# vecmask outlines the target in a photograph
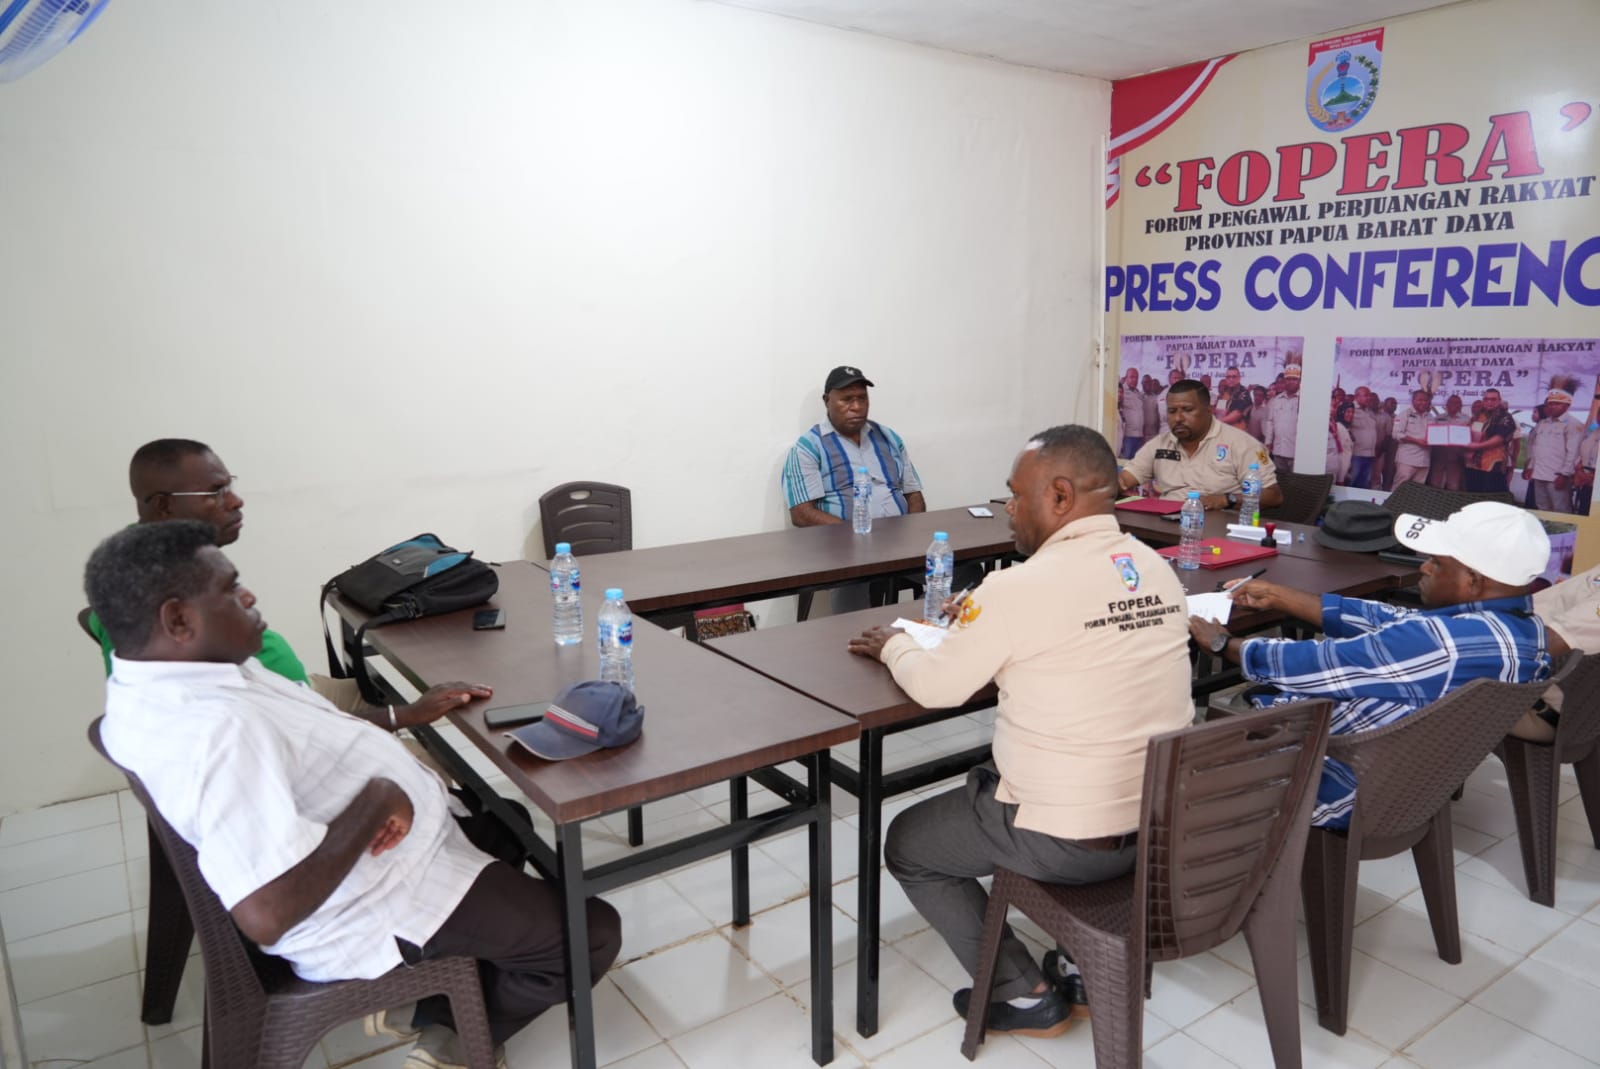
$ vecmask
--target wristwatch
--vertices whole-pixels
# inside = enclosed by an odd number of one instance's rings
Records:
[[[1225,504],[1228,509],[1235,509],[1240,506],[1241,500],[1238,494],[1229,492],[1225,496]]]
[[[1224,652],[1231,638],[1229,634],[1220,630],[1209,642],[1209,649],[1212,654],[1219,655]]]

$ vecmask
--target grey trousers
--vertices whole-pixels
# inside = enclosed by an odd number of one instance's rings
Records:
[[[1096,882],[1121,876],[1134,868],[1137,847],[1131,844],[1118,850],[1092,850],[1069,840],[1015,827],[1016,805],[999,803],[994,796],[999,777],[991,761],[970,771],[964,787],[923,801],[902,812],[890,825],[885,842],[885,864],[920,914],[930,921],[970,975],[975,975],[988,896],[978,878],[993,874],[997,864],[1039,881],[1069,884]],[[997,1002],[1033,993],[1044,980],[1043,973],[1008,925],[1003,935],[992,999]]]

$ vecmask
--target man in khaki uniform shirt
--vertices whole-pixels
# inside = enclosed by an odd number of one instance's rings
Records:
[[[1600,652],[1600,565],[1533,594],[1534,612],[1542,618],[1552,635],[1550,647],[1553,661],[1570,649],[1579,649],[1589,653]],[[1546,742],[1553,740],[1562,702],[1560,687],[1552,687],[1544,694],[1542,707],[1526,714],[1510,733],[1533,741]]]
[[[1583,426],[1566,417],[1572,401],[1571,393],[1560,389],[1553,389],[1548,392],[1544,408],[1544,415],[1532,429],[1527,442],[1527,460],[1524,477],[1533,484],[1534,507],[1542,511],[1572,513],[1571,484],[1585,430]]]
[[[1167,405],[1168,429],[1147,441],[1120,474],[1120,487],[1125,493],[1152,481],[1158,497],[1180,500],[1191,490],[1201,491],[1203,506],[1208,510],[1239,508],[1239,492],[1251,463],[1260,464],[1262,487],[1260,507],[1270,509],[1282,503],[1282,490],[1277,484],[1274,465],[1265,447],[1246,432],[1213,419],[1208,388],[1194,380],[1182,380],[1169,390]]]
[[[1428,426],[1431,421],[1432,394],[1426,390],[1415,390],[1412,396],[1412,407],[1397,417],[1393,427],[1393,436],[1398,444],[1395,457],[1396,467],[1393,483],[1394,488],[1407,481],[1427,484],[1431,458],[1427,441]]]
[[[1113,513],[1117,462],[1104,438],[1091,428],[1065,425],[1035,435],[1014,462],[1007,511],[1024,564],[990,573],[960,609],[958,621],[941,646],[925,651],[911,637],[880,626],[851,641],[850,652],[881,659],[912,699],[929,708],[957,706],[992,679],[1000,691],[992,760],[972,770],[964,787],[920,802],[893,820],[884,843],[887,867],[970,973],[974,973],[988,897],[978,880],[1001,865],[1043,881],[1090,883],[1126,874],[1134,864],[1146,746],[1151,736],[1188,725],[1192,719],[1185,592],[1168,561],[1119,529]],[[1008,930],[1001,947],[989,1028],[1041,1036],[1058,1034],[1071,1024],[1073,998],[1047,982],[1025,947]],[[1069,987],[1063,955],[1053,951],[1044,968],[1061,987]],[[956,993],[956,1009],[964,1014],[971,988]]]

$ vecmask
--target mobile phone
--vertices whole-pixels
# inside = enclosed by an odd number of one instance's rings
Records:
[[[474,630],[482,630],[499,629],[505,627],[505,610],[497,608],[481,610],[474,614],[472,626]]]
[[[493,728],[509,727],[540,720],[548,706],[548,702],[530,704],[495,708],[484,711],[484,722],[486,727]]]
[[[1158,518],[1163,521],[1176,523],[1181,521],[1182,517],[1180,512],[1174,512],[1172,513],[1165,513],[1157,514]]]
[[[972,506],[967,509],[973,517],[982,518],[992,518],[993,514],[992,510],[983,506]]]

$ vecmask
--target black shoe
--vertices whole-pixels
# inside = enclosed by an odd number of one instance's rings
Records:
[[[1070,961],[1058,950],[1050,950],[1043,956],[1042,969],[1049,983],[1070,1005],[1073,1018],[1087,1019],[1090,1017],[1085,987],[1081,974],[1074,968],[1069,973],[1068,968]]]
[[[1067,1031],[1073,1023],[1072,1008],[1061,994],[1052,987],[1041,996],[1039,1003],[1029,1009],[1021,1009],[1006,1002],[994,1002],[989,1005],[986,1026],[989,1032],[1018,1034],[1044,1038],[1056,1037]],[[966,1018],[971,999],[971,988],[957,990],[953,997],[954,1008],[962,1018]]]

